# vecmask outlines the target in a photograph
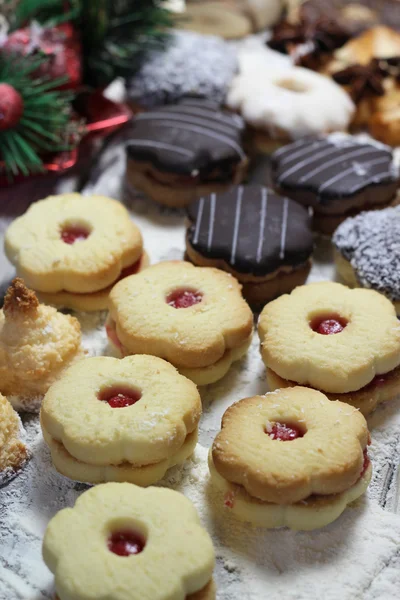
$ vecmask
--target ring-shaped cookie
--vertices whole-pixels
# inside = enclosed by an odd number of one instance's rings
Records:
[[[41,412],[41,423],[44,437],[50,448],[55,466],[69,477],[84,481],[97,482],[108,480],[131,481],[144,486],[161,479],[169,467],[184,461],[193,452],[197,439],[197,427],[201,413],[201,400],[195,385],[177,372],[175,368],[167,362],[153,356],[135,355],[121,360],[108,357],[94,357],[73,366],[50,388],[43,402]]]
[[[201,527],[197,513],[192,503],[181,494],[172,490],[161,488],[143,489],[128,483],[109,483],[91,488],[79,497],[74,507],[62,510],[49,522],[43,542],[43,555],[45,563],[54,574],[56,591],[60,600],[86,600],[90,598],[112,598],[116,600],[164,600],[169,597],[178,600],[215,600],[215,590],[212,580],[215,559],[212,542],[207,532]]]
[[[331,282],[320,282],[296,288],[290,295],[283,296],[267,305],[261,313],[258,328],[261,341],[261,353],[266,366],[282,378],[297,384],[308,385],[328,393],[343,394],[359,390],[370,383],[378,375],[389,373],[400,365],[400,328],[393,305],[382,295],[372,290],[358,289],[352,290],[340,284]],[[340,331],[333,335],[323,335],[317,331],[317,325],[332,320],[340,324]]]

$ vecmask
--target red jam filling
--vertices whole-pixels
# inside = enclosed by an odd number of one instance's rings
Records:
[[[124,278],[137,273],[139,271],[141,264],[142,256],[134,263],[126,267],[122,270],[120,275],[117,281],[119,281]]]
[[[370,460],[368,456],[367,448],[365,448],[363,452],[364,457],[362,470],[360,476],[360,478],[364,475],[370,463]]]
[[[304,433],[298,427],[291,425],[291,426],[277,422],[272,427],[271,431],[266,431],[270,438],[274,440],[285,441],[291,441],[295,439],[303,437]]]
[[[113,388],[106,390],[99,394],[98,399],[104,401],[108,403],[110,407],[115,408],[122,408],[126,407],[131,406],[140,400],[141,396],[141,392],[137,390],[131,389]]]
[[[141,553],[145,546],[145,541],[141,535],[130,531],[119,531],[111,534],[108,540],[108,549],[119,556],[124,556],[124,557]]]
[[[70,226],[63,229],[61,233],[61,238],[64,243],[71,245],[78,241],[84,241],[89,237],[90,233],[85,228],[77,226]]]
[[[331,316],[327,317],[319,317],[311,321],[310,325],[313,330],[314,331],[322,335],[331,335],[339,333],[345,328],[347,324],[346,320],[340,317],[336,316]]]
[[[180,308],[188,308],[197,304],[202,301],[203,295],[199,292],[191,290],[184,290],[180,289],[173,292],[168,295],[166,299],[167,304],[177,309]]]

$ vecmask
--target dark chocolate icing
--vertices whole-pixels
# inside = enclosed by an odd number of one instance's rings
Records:
[[[299,140],[280,149],[272,156],[274,186],[279,190],[302,203],[317,207],[340,205],[344,212],[354,204],[353,200],[358,198],[372,188],[378,205],[380,201],[388,202],[393,198],[399,183],[399,174],[394,165],[392,149],[382,144],[362,142],[353,137],[342,134],[333,134],[324,138],[306,138]],[[376,194],[378,186],[380,194]]]
[[[305,208],[289,199],[279,196],[269,189],[258,185],[234,186],[230,191],[220,194],[211,194],[192,203],[187,210],[191,224],[188,230],[188,242],[193,249],[206,258],[222,260],[234,270],[238,272],[263,276],[273,272],[285,265],[297,267],[307,262],[313,252],[313,241],[310,216]]]
[[[211,101],[193,98],[186,98],[174,105],[162,107],[157,110],[139,114],[135,119],[133,130],[127,145],[127,155],[135,161],[148,162],[161,171],[197,177],[216,168],[229,171],[233,165],[237,165],[246,158],[241,142],[245,122],[239,116],[220,109],[219,105]]]

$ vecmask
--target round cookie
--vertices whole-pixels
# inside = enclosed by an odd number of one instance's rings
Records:
[[[211,194],[196,201],[188,207],[188,215],[190,222],[186,238],[186,253],[191,262],[199,266],[217,267],[231,273],[241,283],[243,296],[256,311],[269,301],[280,294],[289,292],[298,285],[304,284],[311,267],[311,258],[313,250],[313,238],[311,230],[311,219],[307,210],[291,200],[279,196],[267,188],[257,185],[247,185],[234,188],[222,194]]]
[[[384,294],[394,303],[397,313],[400,314],[400,253],[398,247],[398,243],[400,235],[400,206],[374,212],[365,212],[353,218],[348,219],[337,228],[332,240],[336,249],[335,258],[338,273],[348,285],[355,287],[359,286],[374,289]]]
[[[44,438],[50,448],[53,462],[58,471],[72,479],[93,483],[108,481],[127,481],[144,486],[154,483],[162,478],[170,467],[183,462],[192,454],[197,441],[197,428],[201,413],[201,400],[195,385],[177,372],[175,368],[167,362],[153,356],[138,355],[121,360],[109,357],[94,357],[73,366],[48,391],[43,402],[41,412],[41,425]]]
[[[78,320],[72,316],[62,314],[54,308],[40,304],[34,292],[26,287],[22,279],[16,277],[6,292],[3,308],[0,312],[0,391],[7,396],[15,409],[25,412],[38,412],[42,398],[49,388],[71,364],[84,358],[85,353],[81,345],[81,328]]]
[[[228,39],[239,39],[249,35],[252,31],[252,24],[249,18],[234,6],[228,6],[224,3],[219,2],[201,1],[186,4],[185,12],[176,19],[176,26],[190,31],[194,31],[203,35],[213,35]]]
[[[379,403],[400,393],[400,328],[393,305],[382,295],[372,290],[350,289],[340,284],[331,282],[320,282],[296,288],[290,295],[283,296],[267,305],[261,313],[258,327],[261,344],[261,354],[267,369],[267,377],[270,389],[298,385],[304,385],[323,391],[330,399],[344,401],[356,407],[364,414],[369,414]]]
[[[225,41],[213,36],[206,36],[188,31],[175,31],[170,34],[169,44],[165,50],[153,52],[136,74],[127,81],[127,95],[134,108],[147,109],[180,101],[184,96],[193,95],[204,98],[219,104],[223,102],[229,85],[238,67],[238,62],[235,50]]]
[[[255,47],[253,60],[240,60],[241,70],[232,82],[226,101],[227,106],[240,114],[252,129],[252,142],[257,151],[270,152],[282,145],[301,137],[347,130],[354,112],[354,105],[346,92],[329,78],[302,67],[288,66],[281,68],[268,62],[260,69],[255,67],[253,63],[259,64],[258,53],[264,58],[268,55],[262,47],[258,51]]]
[[[59,600],[96,598],[105,597],[117,600],[164,600],[171,598],[178,600],[215,600],[215,588],[212,580],[215,558],[211,537],[201,526],[197,512],[192,503],[181,494],[172,490],[161,488],[142,489],[129,483],[107,483],[87,490],[77,500],[74,507],[63,509],[53,517],[47,527],[43,542],[43,559],[55,578],[55,587]]]
[[[198,385],[205,385],[221,379],[228,371],[233,362],[245,354],[251,342],[253,326],[253,314],[241,295],[241,286],[231,275],[212,268],[201,268],[182,261],[161,262],[135,276],[122,281],[114,287],[110,296],[110,310],[106,328],[109,339],[122,355],[142,353],[158,356],[171,362],[182,374],[191,379]]]
[[[212,482],[224,495],[222,501],[238,518],[266,528],[287,526],[293,529],[314,529],[324,526],[338,518],[348,504],[365,492],[371,477],[371,468],[367,453],[369,435],[365,418],[356,410],[340,402],[331,402],[320,392],[301,387],[295,387],[242,400],[229,407],[222,419],[222,427],[213,444],[209,457],[209,464]]]
[[[377,142],[365,141],[346,135],[338,133],[327,137],[302,139],[276,151],[272,157],[274,187],[281,193],[302,204],[314,208],[314,229],[329,236],[347,216],[369,208],[381,208],[393,203],[400,181],[400,172],[395,163],[393,152],[390,148]]]
[[[101,196],[82,196],[76,193],[53,196],[31,205],[26,213],[14,221],[6,231],[5,240],[5,251],[9,260],[15,265],[18,275],[24,278],[27,285],[40,293],[41,301],[78,310],[104,310],[107,306],[109,291],[119,279],[140,270],[146,266],[148,259],[144,253],[141,232],[131,220],[127,210],[120,202]]]
[[[220,109],[219,105],[214,102],[193,98],[186,98],[179,103],[137,115],[127,145],[127,180],[134,188],[143,192],[150,198],[161,204],[174,207],[183,206],[198,197],[211,192],[223,191],[233,184],[238,183],[243,179],[247,165],[247,158],[242,147],[242,138],[244,130],[244,122],[239,116]]]

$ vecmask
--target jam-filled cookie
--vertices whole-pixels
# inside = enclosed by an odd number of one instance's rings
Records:
[[[127,180],[134,188],[143,192],[150,198],[164,205],[175,207],[184,206],[196,198],[211,192],[226,190],[231,184],[240,183],[244,176],[247,164],[247,159],[242,146],[242,137],[244,130],[244,122],[238,115],[222,110],[217,103],[203,99],[185,98],[179,103],[137,115],[127,146]]]
[[[160,263],[148,269],[143,273],[122,281],[114,287],[110,296],[110,311],[107,323],[107,333],[111,342],[122,355],[142,353],[158,356],[169,361],[184,375],[199,385],[205,385],[219,380],[227,373],[233,362],[245,355],[251,342],[253,327],[253,316],[250,308],[242,297],[240,284],[231,275],[217,269],[196,267],[186,262],[175,261]]]
[[[337,270],[339,274],[347,284],[353,287],[364,287],[374,289],[384,294],[394,303],[397,313],[400,314],[400,250],[399,246],[400,232],[400,206],[384,209],[386,210],[365,212],[353,218],[349,218],[340,225],[333,236],[333,242],[336,250],[335,259]]]
[[[313,208],[315,229],[329,236],[346,217],[369,208],[383,208],[394,201],[400,181],[400,174],[391,149],[377,142],[364,141],[342,134],[333,134],[327,137],[303,139],[279,149],[272,157],[274,183],[277,190],[302,204]]]
[[[288,198],[283,198],[267,188],[257,185],[238,186],[223,194],[211,194],[196,201],[187,208],[190,222],[186,238],[186,252],[189,259],[198,266],[213,266],[229,272],[241,283],[243,296],[254,309],[262,308],[267,302],[283,293],[289,292],[297,286],[305,283],[311,267],[311,258],[313,250],[313,238],[311,228],[311,219],[306,209]]]
[[[2,482],[21,468],[28,458],[28,451],[25,445],[20,439],[21,435],[22,425],[18,415],[9,402],[1,393],[0,396],[0,484]]]
[[[215,589],[212,578],[215,560],[213,545],[210,537],[200,524],[198,514],[192,503],[181,494],[170,489],[158,488],[143,489],[128,483],[107,483],[88,490],[79,497],[74,507],[61,510],[49,523],[43,541],[43,559],[55,578],[55,588],[59,600],[84,600],[102,598],[114,600],[215,600]]]
[[[138,228],[130,219],[128,211],[117,201],[101,196],[86,197],[75,193],[50,197],[32,205],[24,215],[14,221],[7,230],[5,238],[5,250],[8,258],[15,265],[17,272],[40,296],[45,303],[76,310],[93,311],[106,309],[110,289],[119,279],[139,271],[149,262],[147,256],[143,251],[142,237]]]
[[[84,351],[81,345],[81,329],[78,320],[71,316],[59,313],[55,308],[40,304],[33,291],[28,289],[20,278],[14,279],[5,296],[3,308],[0,312],[0,391],[7,396],[15,409],[34,413],[39,410],[42,398],[52,383],[58,379],[66,368],[74,362],[84,358]]]
[[[267,528],[287,526],[293,529],[311,530],[324,526],[338,518],[349,504],[364,493],[370,481],[372,470],[367,454],[369,435],[365,418],[356,410],[341,402],[331,402],[320,392],[302,387],[296,387],[245,399],[231,406],[223,415],[221,432],[217,435],[209,455],[209,464],[212,482],[224,495],[222,502],[239,518]]]
[[[50,448],[53,462],[58,471],[75,480],[94,483],[109,481],[127,481],[145,486],[160,480],[171,466],[182,463],[192,454],[197,442],[197,428],[201,413],[201,398],[194,383],[178,373],[174,367],[165,361],[153,356],[138,355],[121,360],[109,357],[98,357],[90,358],[70,368],[58,382],[52,386],[45,396],[41,411],[41,424],[44,438]]]
[[[267,378],[271,390],[288,386],[304,385],[321,390],[330,399],[346,402],[357,408],[366,416],[380,403],[392,399],[400,392],[400,327],[395,310],[390,301],[376,291],[360,289],[352,290],[340,284],[331,282],[320,282],[296,288],[290,295],[282,296],[265,307],[261,314],[258,327],[261,341],[261,354],[267,369]]]

